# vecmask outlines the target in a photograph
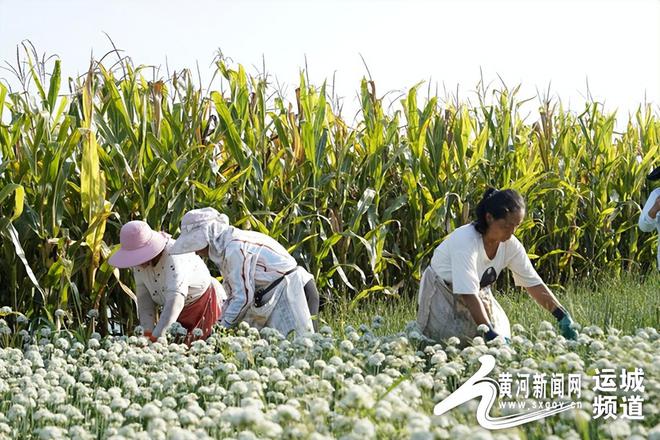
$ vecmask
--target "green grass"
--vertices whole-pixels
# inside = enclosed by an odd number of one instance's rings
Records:
[[[660,274],[654,273],[646,276],[626,275],[620,278],[606,278],[601,280],[579,281],[563,287],[555,286],[552,290],[578,323],[583,326],[596,325],[604,329],[612,327],[627,333],[634,333],[635,329],[643,327],[660,327]],[[373,317],[379,315],[384,318],[384,324],[377,330],[377,334],[391,334],[403,330],[407,322],[415,320],[417,308],[416,297],[383,297],[364,300],[353,307],[349,301],[340,298],[327,305],[321,312],[321,322],[330,326],[335,331],[341,333],[346,325],[358,326],[362,324],[371,324]],[[553,321],[552,315],[543,309],[521,288],[513,288],[506,291],[496,291],[495,296],[506,312],[512,324],[519,323],[525,327],[534,329],[541,320]]]

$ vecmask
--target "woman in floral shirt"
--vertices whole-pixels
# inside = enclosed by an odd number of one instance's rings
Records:
[[[210,275],[207,267],[200,257],[192,253],[173,255],[170,251],[175,242],[167,233],[153,231],[144,221],[132,221],[125,224],[120,231],[120,249],[110,257],[109,264],[119,268],[132,268],[135,280],[138,313],[140,324],[149,338],[155,340],[172,324],[177,321],[189,331],[185,342],[190,342],[196,337],[206,338],[211,332],[212,326],[221,318],[223,301],[226,295],[220,283]],[[157,324],[155,319],[157,306],[161,308],[160,315]],[[197,327],[197,335],[192,334]]]

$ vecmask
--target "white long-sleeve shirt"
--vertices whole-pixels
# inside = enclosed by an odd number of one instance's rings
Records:
[[[170,239],[167,244],[159,261],[153,266],[133,268],[136,287],[137,305],[140,324],[145,330],[153,330],[153,336],[160,336],[164,330],[176,321],[184,307],[194,302],[206,292],[212,282],[212,278],[206,265],[202,259],[193,253],[177,255],[172,255],[168,252],[175,240]],[[158,323],[154,329],[156,306],[162,306]]]
[[[660,234],[660,213],[656,214],[655,218],[651,218],[649,212],[655,203],[656,199],[660,196],[660,188],[656,188],[649,196],[646,202],[639,219],[638,225],[640,229],[645,232],[649,232],[658,231]],[[658,268],[660,271],[660,238],[658,241],[658,249],[657,262]]]
[[[223,235],[221,241],[223,248],[211,253],[211,257],[218,266],[223,277],[223,285],[226,289],[228,298],[223,309],[222,324],[229,327],[241,321],[248,309],[254,302],[255,291],[266,287],[289,271],[298,266],[296,260],[274,239],[264,234],[253,231],[247,231],[231,227]]]

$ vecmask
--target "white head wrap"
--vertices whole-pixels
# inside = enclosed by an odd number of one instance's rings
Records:
[[[169,251],[172,254],[180,254],[198,251],[209,246],[209,255],[213,261],[217,261],[217,256],[221,253],[224,247],[222,238],[230,228],[229,221],[227,216],[210,207],[208,207],[189,211],[183,216],[181,224],[181,234]]]

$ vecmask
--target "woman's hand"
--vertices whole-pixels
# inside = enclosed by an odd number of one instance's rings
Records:
[[[578,335],[573,326],[575,323],[569,313],[564,309],[560,306],[555,309],[552,313],[558,321],[560,330],[562,335],[567,339],[576,340]]]
[[[489,342],[495,339],[500,336],[494,329],[493,325],[491,323],[479,325],[478,330],[483,332],[484,341]],[[507,337],[503,337],[504,341],[507,345],[511,345],[511,339]]]
[[[487,324],[489,330],[484,333],[484,340],[489,341],[493,340],[499,336],[500,335],[496,332],[495,332],[493,327],[491,324]]]
[[[155,342],[157,342],[157,337],[154,336],[150,330],[146,330],[145,332],[144,330],[144,337],[148,338],[152,343]]]

